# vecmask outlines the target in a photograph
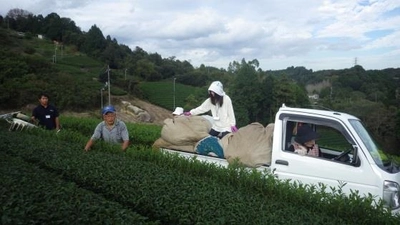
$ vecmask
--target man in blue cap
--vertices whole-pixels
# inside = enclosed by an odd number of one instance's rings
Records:
[[[87,143],[84,149],[87,151],[93,146],[95,141],[101,139],[107,142],[114,143],[120,143],[123,151],[125,151],[129,144],[129,136],[126,124],[122,121],[116,118],[116,111],[113,105],[109,105],[102,109],[103,122],[100,122],[96,127],[92,136]]]

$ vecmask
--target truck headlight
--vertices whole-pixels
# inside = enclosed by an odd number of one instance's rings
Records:
[[[389,208],[391,209],[395,209],[400,207],[400,203],[399,199],[400,195],[399,196],[400,187],[398,183],[390,181],[386,181],[384,182],[383,195],[384,205]]]

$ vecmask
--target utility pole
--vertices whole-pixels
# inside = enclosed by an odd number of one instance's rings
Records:
[[[101,108],[102,110],[104,106],[103,105],[103,92],[104,88],[102,88],[100,89],[101,97]]]
[[[126,81],[126,77],[127,69],[125,69],[125,79]]]
[[[110,73],[109,64],[108,66],[107,72],[108,74],[108,99],[109,97],[108,101],[108,105],[111,105],[111,101],[110,88],[111,85],[110,80]]]
[[[53,58],[54,62],[55,65],[57,61],[56,55],[57,49],[57,45],[55,45],[55,53]]]
[[[106,82],[104,86],[104,88],[103,86],[100,90],[101,94],[101,109],[103,109],[104,105],[103,96],[103,92],[104,92],[106,87],[108,86],[108,82]]]
[[[173,112],[175,109],[175,87],[176,79],[174,76],[173,85]]]

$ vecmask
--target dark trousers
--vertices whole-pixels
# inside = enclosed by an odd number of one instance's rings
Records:
[[[226,131],[224,132],[220,132],[216,131],[213,129],[211,129],[209,133],[211,136],[215,136],[219,138],[220,139],[222,139],[226,134],[231,133]]]

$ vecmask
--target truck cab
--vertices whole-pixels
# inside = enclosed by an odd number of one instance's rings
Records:
[[[353,191],[357,191],[362,196],[366,196],[370,194],[375,197],[382,199],[387,207],[391,209],[393,213],[400,213],[399,193],[400,189],[400,178],[399,167],[393,163],[391,159],[376,145],[358,118],[348,114],[338,112],[312,109],[294,108],[287,107],[283,105],[276,115],[272,151],[272,159],[270,167],[279,179],[289,179],[298,181],[304,184],[315,184],[322,183],[337,190],[341,188],[343,192],[349,194]],[[316,141],[322,154],[318,157],[301,155],[289,150],[289,146],[293,144],[298,126],[309,126],[320,135]]]

